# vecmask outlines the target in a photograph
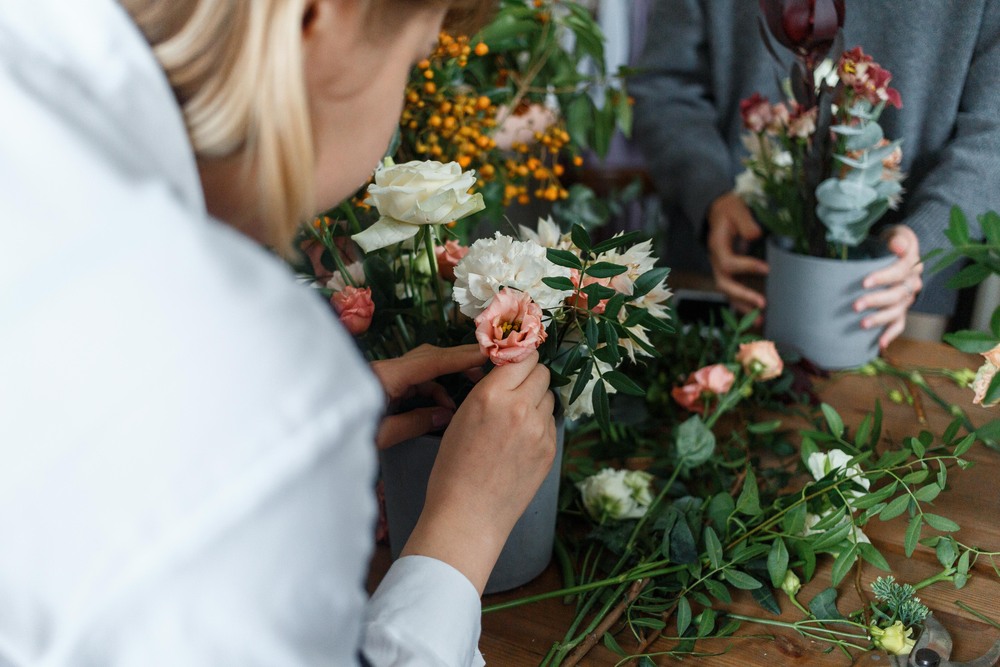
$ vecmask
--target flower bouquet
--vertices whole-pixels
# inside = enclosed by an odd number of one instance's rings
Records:
[[[520,238],[499,233],[464,246],[450,229],[454,222],[483,208],[482,195],[470,192],[477,179],[457,163],[411,162],[397,165],[388,160],[376,170],[366,201],[379,216],[362,222],[351,207],[337,209],[348,214],[343,222],[324,215],[307,228],[301,243],[308,258],[301,270],[323,294],[370,359],[396,357],[422,344],[445,346],[476,341],[493,366],[518,362],[537,349],[548,368],[565,417],[572,420],[592,415],[604,428],[611,428],[609,395],[619,392],[643,396],[645,390],[620,370],[627,364],[658,354],[649,339],[650,332],[668,330],[666,268],[655,268],[649,240],[640,242],[638,234],[620,234],[597,244],[580,225],[565,234],[552,220],[540,220],[536,229],[520,228]],[[487,588],[490,592],[520,585],[539,573],[549,562],[554,528],[559,472],[557,464],[509,540]],[[397,554],[418,518],[437,443],[399,444],[381,452],[391,546]],[[456,378],[454,399],[459,402],[464,378]]]
[[[823,59],[839,39],[845,11],[843,0],[819,0],[813,4],[784,0],[760,0],[765,19],[760,30],[770,52],[778,59],[771,38],[795,54],[787,87],[790,99],[773,103],[756,93],[741,103],[747,151],[746,170],[738,177],[736,190],[771,235],[769,239],[766,334],[786,350],[796,351],[823,368],[856,367],[876,357],[879,332],[860,329],[862,314],[854,313],[851,305],[861,294],[861,278],[895,259],[870,237],[873,226],[888,210],[898,204],[901,192],[900,143],[887,140],[877,120],[886,106],[901,107],[900,93],[889,86],[892,75],[858,47],[843,52],[833,64]]]

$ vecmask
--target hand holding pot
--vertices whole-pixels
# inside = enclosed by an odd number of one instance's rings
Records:
[[[538,361],[537,352],[525,360],[496,368],[477,384],[455,414],[443,438],[428,484],[424,510],[401,555],[424,555],[447,562],[466,575],[481,594],[510,531],[532,498],[552,465],[555,451],[554,395],[549,391],[549,372]]]
[[[913,230],[904,225],[896,225],[885,231],[888,248],[899,259],[888,267],[872,273],[865,278],[863,285],[866,289],[881,287],[885,288],[864,295],[854,302],[854,311],[859,312],[869,309],[878,310],[862,320],[862,327],[867,329],[885,326],[885,330],[879,339],[879,345],[883,350],[904,330],[906,314],[923,285],[921,276],[924,267],[920,260],[919,242]]]
[[[714,277],[719,290],[725,294],[737,311],[744,313],[764,307],[766,302],[763,295],[738,281],[735,276],[747,274],[756,275],[768,275],[768,264],[762,260],[743,254],[746,243],[761,238],[762,232],[750,210],[738,194],[731,192],[718,197],[709,208],[707,244]]]

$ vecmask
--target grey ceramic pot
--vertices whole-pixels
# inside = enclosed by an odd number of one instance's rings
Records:
[[[767,308],[765,315],[764,335],[775,342],[780,351],[797,353],[823,369],[832,370],[859,367],[878,356],[878,339],[884,329],[861,329],[861,320],[872,311],[854,312],[853,302],[866,291],[862,286],[863,279],[873,271],[890,265],[896,258],[882,247],[880,256],[870,259],[831,259],[814,257],[790,252],[788,240],[771,238],[767,242],[767,261],[770,267],[766,283]]]
[[[564,425],[561,419],[557,421],[557,449],[555,461],[535,496],[524,513],[515,525],[501,553],[485,588],[485,593],[494,593],[512,589],[531,581],[545,570],[551,559],[555,532],[564,437]],[[391,556],[397,558],[412,531],[423,508],[428,480],[441,440],[440,436],[423,436],[380,451],[379,457],[384,488]]]

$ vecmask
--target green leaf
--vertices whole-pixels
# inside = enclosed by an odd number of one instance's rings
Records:
[[[595,108],[593,102],[588,95],[578,95],[564,108],[567,130],[575,142],[585,148],[589,146],[589,128],[593,125],[595,114]]]
[[[709,608],[710,609],[705,609],[699,614],[697,636],[701,637],[709,636],[714,628],[717,615],[715,611]]]
[[[826,403],[822,403],[820,407],[825,417],[828,426],[832,434],[838,437],[842,436],[844,431],[844,424],[841,418],[834,408]]]
[[[592,350],[599,348],[599,334],[597,322],[595,318],[589,318],[584,327],[584,332],[588,347]]]
[[[781,537],[777,537],[773,542],[768,556],[767,567],[770,577],[772,585],[776,588],[780,587],[784,580],[788,569],[789,555],[787,548]]]
[[[701,465],[711,457],[715,449],[715,436],[698,415],[693,415],[677,427],[676,440],[677,453],[680,464],[687,468],[691,468]]]
[[[628,268],[624,265],[607,262],[598,262],[585,269],[584,274],[590,276],[597,278],[610,278],[627,272]]]
[[[961,589],[968,582],[968,574],[970,566],[970,551],[966,550],[959,558],[953,583],[957,589]]]
[[[857,558],[858,544],[853,544],[848,548],[841,552],[834,562],[831,572],[831,582],[833,586],[838,586],[850,570]]]
[[[715,529],[718,533],[726,534],[729,516],[735,511],[735,503],[732,497],[726,492],[720,492],[711,498],[708,504],[707,511],[707,515]]]
[[[571,291],[575,290],[575,286],[569,278],[563,277],[544,277],[542,280],[543,284],[553,289],[565,291]]]
[[[633,300],[640,298],[645,295],[663,281],[669,274],[670,269],[666,267],[661,267],[652,269],[643,274],[635,281],[632,294]]]
[[[601,242],[593,246],[592,253],[596,255],[602,254],[620,247],[627,246],[640,242],[640,239],[649,238],[642,232],[634,231],[617,235],[607,240]]]
[[[924,481],[929,475],[929,469],[919,469],[909,473],[902,478],[902,482],[906,484],[918,484]],[[919,445],[919,439],[913,445]],[[922,456],[919,453],[918,456]],[[920,445],[921,449],[922,445]]]
[[[704,583],[710,594],[724,604],[732,604],[732,599],[727,587],[717,580],[711,579],[706,579]]]
[[[943,568],[951,568],[957,557],[955,542],[953,538],[949,537],[942,537],[938,542],[936,546],[936,555]]]
[[[585,254],[590,252],[592,246],[592,242],[589,234],[584,227],[578,224],[574,224],[571,229],[571,238],[573,243],[581,252]]]
[[[754,517],[760,515],[762,511],[759,502],[759,494],[754,473],[750,468],[747,468],[746,475],[741,493],[736,504],[736,510],[748,516]]]
[[[956,445],[952,455],[956,456],[962,456],[970,450],[975,441],[975,434],[969,434],[963,438],[963,440]]]
[[[918,501],[925,502],[932,502],[940,493],[942,489],[936,483],[932,483],[918,489],[914,492],[914,496]]]
[[[942,337],[944,341],[963,352],[972,353],[980,353],[988,351],[997,345],[1000,341],[990,333],[975,331],[961,331],[953,333],[946,334]]]
[[[807,507],[805,503],[800,503],[785,513],[782,519],[782,525],[786,533],[790,535],[801,535],[805,529],[805,522],[807,514]]]
[[[929,513],[925,513],[923,516],[928,525],[937,530],[945,532],[954,532],[959,530],[960,526],[955,521],[939,515]]]
[[[716,533],[711,526],[706,526],[704,532],[704,538],[706,550],[710,561],[713,568],[717,569],[721,567],[723,558],[723,549],[720,541]]]
[[[989,267],[981,264],[970,264],[962,269],[948,280],[946,286],[952,289],[962,289],[978,285],[991,275],[991,271]]]
[[[883,501],[892,495],[896,490],[898,486],[898,482],[893,482],[873,492],[864,495],[850,502],[855,509],[866,509],[875,505]]]
[[[546,252],[547,259],[554,264],[572,269],[583,270],[583,264],[576,254],[570,251],[558,249],[548,248]]]
[[[583,363],[577,375],[576,380],[570,394],[569,404],[572,404],[577,400],[593,377],[593,367],[594,363],[592,359],[588,358],[583,361]]]
[[[753,590],[761,587],[762,583],[750,575],[735,569],[726,569],[723,573],[724,578],[734,587],[743,590]]]
[[[631,379],[627,376],[619,371],[609,371],[604,374],[604,379],[619,392],[629,395],[636,396],[646,396],[646,391]]]
[[[614,638],[609,632],[605,632],[603,638],[604,646],[616,654],[623,657],[627,655],[626,653]]]
[[[904,550],[907,557],[911,557],[918,543],[924,518],[919,514],[915,514],[911,519],[905,532],[904,543]]]
[[[605,384],[602,380],[598,380],[595,384],[593,392],[593,402],[596,420],[605,432],[610,431],[611,427],[610,410],[610,404]]]
[[[803,580],[807,582],[813,579],[816,566],[816,554],[812,547],[807,540],[799,540],[795,546],[796,552],[803,561]]]
[[[969,229],[965,215],[958,206],[953,206],[950,212],[948,227],[945,233],[949,240],[956,246],[968,245],[970,241]]]
[[[697,548],[695,538],[687,521],[682,517],[672,526],[670,538],[670,557],[673,562],[680,564],[690,564],[698,562],[700,553]]]
[[[888,521],[899,516],[905,512],[909,506],[910,500],[909,494],[903,494],[893,500],[880,512],[879,517],[882,521]]]
[[[884,571],[891,572],[891,568],[888,562],[885,558],[871,543],[859,542],[858,547],[861,556],[865,561],[878,568]]]
[[[690,604],[685,596],[683,596],[678,600],[677,613],[677,631],[679,637],[683,635],[690,625],[692,614]]]
[[[822,620],[839,620],[844,618],[837,608],[836,603],[837,597],[837,593],[836,589],[831,587],[824,590],[815,596],[808,605],[810,610],[817,619]]]
[[[829,550],[843,543],[849,536],[854,524],[850,521],[845,521],[834,528],[820,535],[812,544],[812,548],[817,552]]]
[[[768,421],[756,423],[751,423],[747,425],[747,432],[755,434],[765,434],[774,432],[780,428],[782,424],[781,419],[776,419]]]

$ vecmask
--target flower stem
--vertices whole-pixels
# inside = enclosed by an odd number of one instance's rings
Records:
[[[353,233],[356,234],[361,232],[362,230],[360,223],[352,206],[348,202],[344,202],[340,207],[341,211],[343,211],[349,222]]]

